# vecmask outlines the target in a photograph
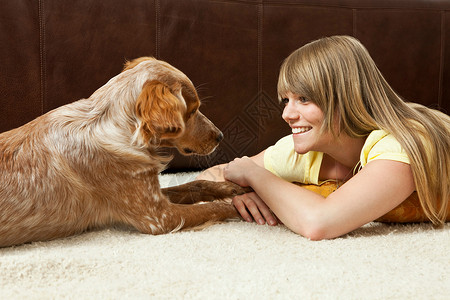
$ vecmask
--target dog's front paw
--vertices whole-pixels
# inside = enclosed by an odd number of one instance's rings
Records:
[[[225,199],[253,191],[250,187],[242,187],[234,183],[226,181],[222,182],[218,182],[203,180],[197,180],[178,186],[162,189],[163,194],[169,198],[172,203],[189,204],[200,202],[212,202],[210,201]]]
[[[220,190],[224,196],[224,198],[232,197],[243,194],[248,193],[253,191],[254,190],[250,187],[242,187],[237,184],[236,184],[232,182],[227,181],[223,182],[220,182],[219,184],[218,190]]]
[[[253,191],[250,187],[242,187],[234,183],[227,181],[220,182],[206,181],[201,180],[197,182],[201,186],[202,192],[202,196],[209,198],[207,201],[214,201],[212,200],[231,198],[235,196],[239,195]]]

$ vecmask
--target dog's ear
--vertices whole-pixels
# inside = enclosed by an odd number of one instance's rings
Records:
[[[145,83],[141,92],[136,102],[136,114],[141,123],[139,129],[145,142],[149,142],[158,143],[160,139],[174,138],[180,135],[184,130],[185,126],[183,116],[186,109],[180,100],[175,96],[167,85],[157,80],[153,80]]]
[[[156,60],[155,58],[151,57],[141,57],[130,61],[126,61],[123,68],[122,72],[123,72],[130,69],[134,68],[136,66],[140,63],[144,61],[152,60]]]

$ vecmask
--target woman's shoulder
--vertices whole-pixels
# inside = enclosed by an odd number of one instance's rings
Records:
[[[370,133],[367,138],[361,152],[361,165],[365,166],[368,162],[379,159],[385,159],[399,161],[406,163],[410,162],[408,157],[405,151],[401,145],[395,137],[391,134],[385,131],[386,130],[375,130]]]

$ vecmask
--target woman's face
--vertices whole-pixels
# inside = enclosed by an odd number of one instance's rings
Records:
[[[320,130],[324,119],[324,115],[321,109],[313,102],[299,95],[288,92],[286,96],[282,101],[285,106],[281,117],[288,123],[292,130],[295,151],[300,154],[304,154],[310,151],[316,151],[325,152],[332,143],[334,139],[331,133],[321,133]]]

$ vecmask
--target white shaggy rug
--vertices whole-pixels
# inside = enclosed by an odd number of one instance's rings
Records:
[[[201,231],[188,231],[158,236],[152,236],[122,229],[110,229],[91,232],[65,239],[0,249],[0,299],[219,299],[450,299],[450,224],[446,224],[443,229],[434,229],[428,224],[394,225],[371,223],[347,235],[333,240],[314,242],[293,233],[282,226],[272,227],[240,222],[230,222],[215,225]],[[194,178],[195,174],[161,175],[162,186],[178,184]]]

